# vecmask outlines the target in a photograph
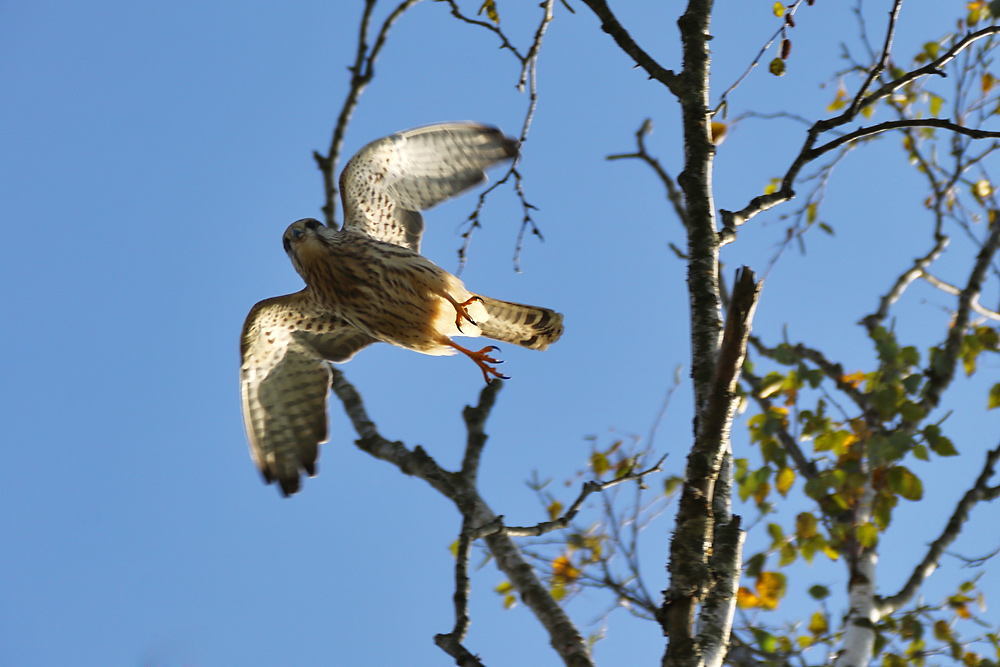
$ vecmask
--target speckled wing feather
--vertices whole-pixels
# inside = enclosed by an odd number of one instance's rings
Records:
[[[543,350],[559,339],[563,332],[563,315],[549,309],[498,300],[487,297],[479,296],[489,316],[484,322],[478,323],[482,335],[495,340],[511,343],[531,349]]]
[[[457,195],[486,179],[484,168],[517,156],[519,144],[496,128],[472,123],[445,123],[401,132],[368,144],[351,159],[341,175],[340,185],[345,215],[345,229],[364,233],[379,240],[408,247],[418,252],[424,224],[419,212]]]
[[[316,308],[304,290],[294,294],[264,300],[255,305],[245,321],[241,341],[241,388],[244,423],[253,460],[267,483],[277,480],[285,496],[298,492],[300,482],[300,470],[315,476],[319,444],[327,440],[327,422],[326,403],[329,390],[330,370],[326,361],[344,362],[374,340],[339,318]]]

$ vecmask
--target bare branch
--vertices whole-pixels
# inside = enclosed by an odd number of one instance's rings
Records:
[[[977,40],[1000,32],[1000,26],[991,26],[968,35],[954,45],[941,57],[888,83],[854,103],[838,116],[816,122],[810,129],[799,153],[792,163],[782,180],[781,186],[775,192],[755,197],[740,211],[720,210],[724,228],[732,230],[759,214],[794,197],[794,183],[805,164],[838,147],[888,130],[915,127],[937,127],[977,139],[1000,137],[1000,133],[973,129],[945,119],[909,119],[890,121],[867,128],[861,128],[841,136],[817,148],[813,148],[822,134],[851,122],[861,110],[890,95],[903,86],[921,77],[931,75],[944,75],[942,69],[962,51]]]
[[[867,78],[859,89],[852,103],[848,109],[848,113],[852,118],[859,112],[865,92],[887,67],[890,55],[895,32],[895,27],[902,4],[902,0],[895,0],[889,14],[889,22],[887,27],[885,39],[880,59],[869,72]]]
[[[925,387],[922,402],[923,407],[929,411],[938,405],[941,395],[953,378],[961,347],[962,340],[969,322],[972,304],[978,297],[989,266],[1000,245],[1000,216],[991,211],[991,229],[989,237],[980,250],[966,286],[962,291],[958,300],[958,306],[940,357],[928,369],[928,381]]]
[[[931,127],[945,129],[957,134],[968,136],[974,139],[1000,138],[1000,131],[991,131],[969,128],[949,120],[938,118],[927,118],[925,119],[907,119],[887,121],[870,127],[860,127],[853,131],[838,137],[818,147],[804,152],[803,156],[806,161],[810,161],[845,144],[857,141],[887,131],[904,128]]]
[[[325,194],[324,214],[327,226],[336,229],[336,200],[338,192],[336,176],[338,162],[347,126],[361,95],[374,76],[374,65],[385,43],[391,28],[402,15],[420,0],[405,0],[398,5],[383,23],[373,47],[368,51],[367,37],[374,8],[377,0],[366,0],[359,31],[357,49],[354,63],[349,69],[351,76],[349,91],[340,111],[327,156],[314,152],[313,156],[323,174]]]
[[[793,20],[794,15],[803,1],[801,0],[796,0],[793,4],[785,8],[784,17],[780,26],[770,37],[761,48],[751,62],[745,71],[740,75],[736,81],[732,84],[721,94],[719,103],[712,112],[713,116],[723,109],[728,102],[728,98],[729,94],[736,90],[749,75],[758,65],[764,55],[770,48],[779,36],[783,35],[786,29]]]
[[[566,512],[557,519],[540,523],[534,526],[518,527],[504,526],[502,521],[503,517],[498,517],[488,524],[480,527],[472,533],[474,539],[500,533],[514,537],[532,537],[568,527],[580,510],[587,497],[593,493],[599,493],[623,483],[631,481],[637,481],[641,483],[644,478],[650,474],[662,471],[662,464],[668,455],[664,455],[652,468],[639,472],[630,472],[607,482],[589,481],[584,484],[578,497]]]
[[[382,437],[368,416],[361,397],[339,369],[333,368],[331,387],[340,400],[359,437],[355,444],[362,450],[377,458],[390,462],[406,474],[420,478],[453,502],[474,525],[480,526],[488,524],[497,518],[475,489],[462,476],[443,469],[419,445],[410,451],[403,443],[389,441]],[[550,637],[550,644],[568,667],[593,667],[589,647],[578,630],[526,560],[517,545],[507,536],[501,533],[486,536],[485,541],[499,568],[518,592],[526,606],[533,612]]]
[[[455,659],[455,664],[461,667],[483,667],[483,663],[474,655],[467,650],[460,642],[451,635],[439,634],[434,639],[436,644]]]
[[[476,407],[466,406],[463,411],[463,417],[467,430],[467,442],[461,470],[462,475],[470,486],[476,487],[480,458],[487,439],[485,432],[485,425],[495,403],[497,395],[502,388],[503,381],[495,378],[481,390],[479,403]]]
[[[982,469],[974,485],[963,495],[944,530],[932,544],[901,590],[892,596],[876,599],[880,614],[891,613],[910,602],[924,582],[935,570],[941,557],[949,545],[958,537],[964,524],[968,520],[971,509],[980,501],[991,501],[1000,496],[1000,487],[992,487],[988,484],[995,474],[995,467],[1000,459],[1000,445],[989,451]]]
[[[591,9],[600,20],[602,30],[610,35],[622,50],[633,59],[637,66],[645,70],[651,79],[655,79],[668,88],[671,92],[680,97],[681,89],[677,75],[673,71],[663,68],[653,58],[637,45],[628,33],[618,21],[604,0],[582,0]]]
[[[939,279],[925,270],[920,270],[920,277],[936,288],[950,295],[957,296],[961,295],[961,290],[957,287],[943,281]],[[1000,313],[988,309],[981,305],[977,296],[970,304],[971,309],[986,318],[996,321],[1000,321]]]
[[[912,267],[899,276],[895,283],[888,293],[881,298],[878,310],[862,319],[861,323],[871,332],[876,328],[881,325],[887,316],[890,308],[902,295],[905,290],[917,277],[921,276],[929,265],[938,259],[947,247],[950,241],[949,237],[940,234],[936,234],[934,247],[924,256],[914,260]]]
[[[458,542],[455,571],[455,592],[453,597],[455,609],[455,624],[451,633],[435,635],[434,641],[443,650],[454,658],[460,667],[483,667],[481,662],[462,645],[469,626],[468,603],[471,588],[468,573],[468,565],[472,542],[469,536],[472,519],[465,514]]]
[[[649,154],[645,145],[645,136],[652,132],[652,120],[647,118],[636,133],[638,151],[634,153],[609,155],[605,158],[610,161],[624,159],[640,159],[652,168],[666,189],[668,199],[671,203],[678,218],[685,227],[687,227],[687,218],[682,193],[677,186],[674,180],[661,165],[658,160]]]
[[[555,0],[546,0],[540,4],[543,14],[526,54],[522,55],[498,25],[469,17],[463,14],[455,0],[443,0],[450,6],[452,15],[464,22],[487,30],[497,35],[501,42],[501,49],[505,49],[512,53],[521,66],[517,89],[523,93],[527,83],[529,101],[519,138],[521,144],[526,141],[538,101],[537,76],[537,64],[543,39],[549,25],[554,17],[553,9]],[[461,274],[466,262],[474,231],[480,227],[479,217],[487,196],[500,185],[514,177],[514,186],[524,213],[515,245],[514,266],[516,271],[520,272],[519,260],[526,231],[530,228],[532,234],[543,240],[542,235],[530,212],[537,208],[528,203],[524,192],[522,175],[516,170],[516,163],[511,165],[504,176],[480,194],[477,205],[464,224],[468,227],[462,234],[463,242],[458,251],[459,263],[457,273]]]

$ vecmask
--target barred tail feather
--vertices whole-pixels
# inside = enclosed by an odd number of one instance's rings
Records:
[[[489,316],[485,322],[478,323],[483,336],[503,342],[511,343],[531,349],[544,350],[551,344],[557,341],[563,332],[562,315],[549,309],[502,301],[480,296]]]

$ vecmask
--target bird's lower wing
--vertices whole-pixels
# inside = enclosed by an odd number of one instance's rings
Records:
[[[267,483],[277,481],[286,496],[299,491],[301,470],[315,476],[319,444],[327,440],[327,396],[329,391],[330,371],[327,361],[345,361],[374,340],[339,318],[316,308],[304,292],[266,300],[255,305],[248,316],[242,334],[241,392],[244,422],[252,458]]]

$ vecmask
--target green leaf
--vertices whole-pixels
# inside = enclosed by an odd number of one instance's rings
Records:
[[[769,65],[769,72],[776,76],[783,76],[786,71],[785,61],[778,57],[772,60]]]
[[[899,414],[905,421],[912,422],[917,422],[921,420],[925,413],[924,409],[918,404],[911,401],[904,401],[899,407]]]
[[[794,562],[797,556],[796,548],[790,543],[786,542],[781,546],[780,550],[779,567],[782,567]]]
[[[1000,383],[996,384],[990,389],[988,403],[988,410],[991,410],[1000,407]]]
[[[923,494],[922,483],[919,478],[903,466],[895,466],[889,470],[888,479],[890,489],[897,494],[905,499],[912,501],[917,501],[921,499]]]
[[[830,595],[830,590],[826,587],[818,584],[810,587],[808,590],[809,595],[813,598],[817,600],[822,600]]]
[[[766,562],[767,555],[763,553],[757,553],[746,562],[746,576],[749,578],[756,578],[760,573]]]
[[[774,636],[764,630],[757,628],[752,628],[752,632],[760,650],[766,653],[773,653],[776,645],[776,640]]]
[[[940,456],[945,456],[945,457],[958,455],[958,452],[949,438],[942,436],[936,439],[935,439],[931,446],[932,451]]]
[[[878,528],[873,524],[869,522],[856,526],[855,533],[858,543],[862,546],[870,549],[875,547],[878,542]]]

